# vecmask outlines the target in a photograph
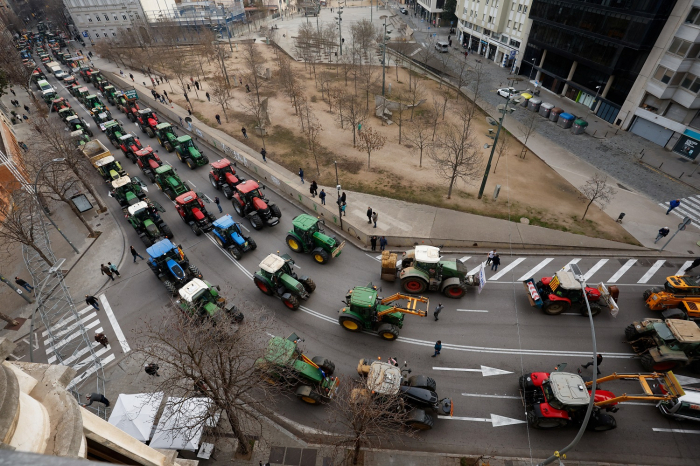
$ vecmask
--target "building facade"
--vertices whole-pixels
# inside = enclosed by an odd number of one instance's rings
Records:
[[[528,14],[532,0],[459,0],[455,13],[459,18],[458,26],[460,43],[472,53],[477,53],[487,59],[495,62],[504,67],[513,67],[525,44],[530,25]]]
[[[645,64],[676,4],[676,0],[533,0],[529,15],[532,22],[524,53],[520,56],[518,66],[520,74],[533,77],[546,89],[593,108],[599,117],[613,124],[621,125],[620,110]]]
[[[25,184],[28,177],[23,158],[23,152],[19,145],[10,121],[4,113],[0,111],[0,203],[10,202],[11,194]],[[5,220],[1,216],[0,221]]]
[[[414,6],[414,10],[417,16],[421,17],[431,25],[447,26],[440,24],[440,17],[443,11],[445,0],[415,0]]]

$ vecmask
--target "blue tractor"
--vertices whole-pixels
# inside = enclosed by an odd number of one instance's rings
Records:
[[[168,239],[164,239],[154,244],[146,250],[150,257],[148,261],[148,265],[153,272],[164,284],[169,293],[173,296],[177,296],[179,289],[195,278],[201,279],[202,275],[196,266],[190,264],[188,259],[180,246],[174,244]]]
[[[233,221],[231,215],[226,215],[214,221],[212,232],[216,241],[220,247],[226,250],[237,260],[241,259],[242,253],[256,249],[257,246],[254,240],[249,236],[245,236],[241,230],[240,225]]]

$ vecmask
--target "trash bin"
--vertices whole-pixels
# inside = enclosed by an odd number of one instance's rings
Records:
[[[572,133],[576,135],[584,133],[587,126],[588,126],[588,122],[582,119],[576,119],[573,124],[571,130],[572,128]]]
[[[573,115],[564,112],[560,114],[557,123],[558,126],[567,129],[572,127],[575,118]]]
[[[528,105],[529,100],[533,97],[531,94],[527,93],[523,93],[519,95],[522,99],[521,103],[519,104],[523,107],[527,107]]]
[[[564,110],[560,108],[556,107],[553,107],[550,112],[549,119],[550,121],[557,122],[559,118],[560,114],[564,112]]]
[[[548,119],[550,115],[550,111],[555,107],[551,104],[549,103],[542,103],[540,106],[539,110],[539,114],[543,117]]]
[[[536,97],[532,97],[534,98],[529,99],[528,108],[531,111],[537,113],[539,110],[542,100]]]

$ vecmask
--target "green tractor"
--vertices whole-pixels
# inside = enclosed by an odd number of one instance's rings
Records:
[[[356,332],[367,331],[374,331],[383,339],[391,341],[397,339],[404,322],[404,314],[413,314],[423,317],[427,316],[429,305],[428,298],[403,295],[398,293],[386,298],[378,297],[377,288],[370,283],[367,287],[356,287],[348,291],[346,298],[343,302],[347,305],[339,311],[339,324],[348,331]],[[388,304],[404,300],[408,301],[406,305],[402,306]],[[425,303],[425,310],[417,309],[419,303]]]
[[[168,198],[174,201],[179,196],[191,190],[187,183],[183,182],[177,174],[175,168],[166,163],[155,169],[155,182],[158,188],[165,193]]]
[[[298,342],[303,341],[294,333],[287,338],[273,337],[269,342],[268,347],[263,358],[256,360],[255,365],[265,379],[272,383],[286,384],[294,388],[296,397],[307,404],[316,405],[329,402],[335,394],[339,386],[338,378],[332,376],[336,365],[331,361],[322,357],[316,357],[310,358],[304,355],[298,346]]]
[[[74,109],[69,107],[70,108],[64,108],[59,110],[57,113],[61,119],[65,122],[69,117],[73,116],[77,116],[77,114]]]
[[[121,146],[120,140],[122,136],[126,134],[120,123],[115,120],[104,124],[104,132],[107,137],[115,148],[120,148]]]
[[[150,201],[141,201],[122,209],[128,221],[136,231],[139,237],[146,246],[149,247],[162,238],[172,239],[174,235],[171,230],[162,219],[159,213],[166,211],[159,205],[157,205]]]
[[[66,118],[65,122],[68,129],[71,132],[82,130],[86,134],[91,137],[95,135],[89,127],[87,123],[81,118],[76,115],[73,115]]]
[[[110,192],[110,196],[115,198],[123,208],[133,205],[142,201],[146,198],[146,194],[143,190],[141,184],[137,181],[133,180],[128,176],[123,176],[112,181],[112,189]]]
[[[186,135],[180,137],[175,140],[177,144],[175,147],[177,157],[181,162],[186,164],[190,169],[194,169],[200,166],[207,165],[209,162],[208,158],[201,153],[190,136]]]
[[[117,96],[117,91],[115,87],[111,85],[109,85],[104,87],[103,95],[105,96],[107,100],[110,104],[115,105]]]
[[[324,232],[320,225],[323,221],[317,218],[307,214],[300,214],[292,220],[293,229],[289,231],[286,240],[287,245],[295,252],[302,253],[311,253],[315,261],[320,264],[324,264],[328,262],[331,257],[336,257],[341,254],[346,241],[340,242],[334,237],[327,236]]]
[[[300,300],[307,300],[316,288],[314,281],[310,278],[306,276],[297,276],[293,269],[294,262],[291,257],[285,254],[279,256],[275,254],[270,254],[259,264],[260,270],[254,274],[254,282],[260,291],[269,296],[276,296],[281,299],[285,306],[292,310],[297,310],[300,305]]]
[[[167,123],[161,123],[156,126],[156,137],[160,145],[164,147],[167,152],[172,152],[179,143],[177,141],[177,135],[174,128],[171,124],[166,122]]]
[[[126,177],[126,172],[118,161],[111,155],[107,156],[94,162],[93,164],[105,181],[109,182],[113,182],[117,180],[121,177]]]
[[[696,322],[690,320],[670,319],[665,320],[648,318],[628,325],[625,331],[625,337],[635,353],[640,357],[640,361],[645,371],[658,372],[673,370],[686,366],[694,373],[700,373],[700,328]]]
[[[207,281],[199,278],[195,278],[178,290],[180,298],[176,301],[183,312],[190,317],[203,320],[206,319],[212,319],[215,324],[223,312],[230,316],[233,322],[240,323],[243,321],[243,315],[234,304],[226,309],[226,299],[219,294],[220,289],[219,285],[215,287]]]

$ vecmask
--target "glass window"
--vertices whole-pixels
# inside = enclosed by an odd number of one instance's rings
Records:
[[[88,22],[92,22],[92,18],[90,17],[88,17]]]
[[[527,13],[528,9],[528,8],[527,6],[523,6],[523,13]]]
[[[666,68],[662,66],[658,66],[653,78],[665,84],[669,83],[673,75],[673,71]]]
[[[520,42],[512,39],[510,41],[510,45],[514,47],[519,48],[520,46]]]
[[[503,35],[501,37],[501,42],[505,44],[507,44],[509,39],[507,36]]]
[[[684,77],[683,73],[676,73],[671,80],[669,86],[678,86],[681,82]]]
[[[700,9],[695,7],[694,6],[685,21],[686,24],[689,24],[700,25]]]
[[[137,20],[141,18],[139,16],[137,12],[135,15],[135,16]]]
[[[508,20],[507,27],[510,28],[511,28],[512,22],[512,20]]]
[[[493,16],[489,16],[488,23],[493,23],[493,18],[494,20]]]
[[[104,14],[105,20],[108,21],[109,21],[109,16],[106,14]]]
[[[517,11],[520,12],[522,11],[522,5],[519,4],[518,7]]]
[[[700,92],[700,78],[691,73],[687,73],[682,81],[680,85],[684,88],[689,90],[694,93]]]
[[[512,4],[511,7],[511,11],[515,11],[515,4]]]
[[[518,31],[520,32],[522,31],[522,27],[523,25],[521,22],[518,27]]]
[[[122,14],[124,15],[122,15],[124,21],[125,20],[126,22],[127,18],[126,15]]]
[[[675,55],[683,57],[686,55],[691,44],[691,43],[682,39],[675,37],[673,40],[671,45],[669,49],[669,52]]]
[[[118,21],[118,16],[117,15],[113,15],[115,21]]]
[[[101,22],[101,20],[99,16],[96,16],[97,21],[100,22]]]

